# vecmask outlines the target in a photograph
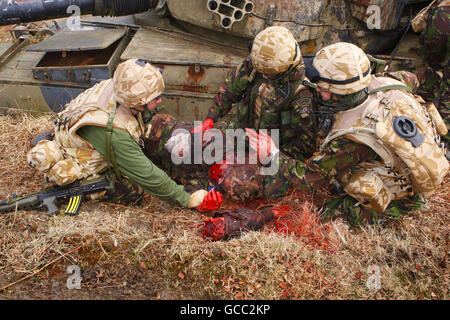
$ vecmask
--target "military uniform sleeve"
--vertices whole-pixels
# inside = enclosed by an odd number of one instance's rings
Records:
[[[304,88],[297,94],[295,98],[290,104],[290,110],[286,112],[282,112],[280,132],[281,144],[280,146],[284,153],[295,159],[307,159],[312,156],[316,150],[317,142],[317,129],[316,118],[314,112],[314,107],[313,96],[307,88]]]
[[[305,190],[313,190],[326,189],[330,190],[331,184],[336,181],[341,184],[345,176],[351,173],[351,169],[357,164],[364,161],[374,160],[378,157],[375,152],[367,146],[355,143],[346,139],[332,141],[326,149],[322,152],[318,151],[312,157],[306,161],[302,161],[280,156],[280,161],[279,174],[288,180],[294,187]]]
[[[171,202],[175,202],[184,207],[185,207],[189,201],[190,195],[184,191],[183,186],[177,184],[163,171],[155,165],[144,154],[137,142],[133,140],[129,134],[121,130],[114,129],[112,136],[112,143],[117,165],[121,173],[125,175],[138,184],[147,192],[158,197],[163,200]],[[106,132],[105,128],[91,126],[87,126],[78,130],[77,134],[87,141],[98,151],[106,158]]]
[[[207,117],[212,119],[215,121],[224,116],[231,110],[233,104],[239,102],[249,86],[251,82],[250,80],[253,69],[250,59],[246,59],[237,67],[228,74],[225,81],[220,88],[214,99],[213,107],[210,108]]]

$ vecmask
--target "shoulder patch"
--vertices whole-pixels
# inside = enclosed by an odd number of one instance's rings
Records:
[[[294,111],[299,114],[301,118],[305,118],[310,116],[312,112],[312,106],[313,102],[311,98],[309,97],[297,97],[292,103]]]

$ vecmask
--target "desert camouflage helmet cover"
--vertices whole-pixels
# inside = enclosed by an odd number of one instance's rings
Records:
[[[42,172],[48,172],[54,164],[63,159],[62,154],[58,146],[55,141],[46,140],[42,140],[34,147],[28,152],[27,157],[27,161],[30,166],[37,169]]]
[[[144,105],[160,95],[165,89],[163,78],[159,70],[146,61],[137,59],[132,59],[119,64],[114,74],[114,91],[117,101],[122,105],[128,107],[135,107]]]
[[[252,46],[251,55],[254,68],[259,72],[266,74],[276,74],[286,72],[290,67],[294,67],[303,62],[303,60],[300,49],[297,42],[289,30],[280,26],[273,26],[265,29],[256,35]]]
[[[370,62],[367,56],[362,49],[353,44],[344,42],[340,42],[322,48],[316,55],[313,64],[314,68],[319,72],[320,78],[317,84],[320,87],[328,90],[336,94],[342,95],[346,95],[358,92],[367,87],[372,79],[370,72]]]

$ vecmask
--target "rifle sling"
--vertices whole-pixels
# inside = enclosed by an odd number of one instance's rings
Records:
[[[109,168],[110,167],[112,166],[116,177],[120,181],[122,180],[121,177],[120,171],[117,165],[114,152],[112,143],[113,123],[117,106],[117,102],[116,104],[111,112],[110,112],[106,129],[106,154]]]

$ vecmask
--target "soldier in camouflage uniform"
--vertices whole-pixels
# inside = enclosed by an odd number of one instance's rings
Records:
[[[28,163],[45,174],[47,180],[61,186],[69,184],[77,180],[89,179],[104,175],[108,177],[115,188],[97,196],[102,200],[129,204],[140,200],[144,191],[183,207],[196,208],[200,211],[217,209],[220,205],[220,200],[215,192],[211,195],[205,190],[198,190],[191,194],[187,193],[182,186],[178,185],[164,172],[152,163],[144,154],[142,149],[146,130],[142,112],[153,110],[161,100],[160,95],[164,89],[164,81],[159,70],[145,61],[134,59],[120,64],[115,71],[113,79],[104,80],[84,92],[66,106],[65,110],[59,113],[53,135],[46,136],[33,147],[28,154]],[[217,199],[210,199],[213,195]]]
[[[309,83],[305,75],[304,61],[299,46],[289,30],[279,26],[273,26],[263,30],[254,39],[250,56],[229,74],[214,99],[214,105],[210,108],[206,119],[201,126],[194,130],[205,130],[212,127],[217,120],[229,113],[235,103],[237,106],[237,120],[231,124],[230,128],[280,129],[280,149],[285,155],[299,159],[308,159],[316,149],[321,127],[315,116],[314,99],[313,92],[307,87]]]
[[[449,44],[450,22],[450,0],[439,0],[434,2],[413,20],[413,27],[416,32],[423,31],[420,37],[421,46],[420,52],[424,60],[429,65],[424,73],[420,75],[420,80],[421,86],[418,93],[427,101],[433,102],[439,110],[448,128],[450,128],[450,95],[449,91],[450,85],[450,74],[449,59],[450,51]],[[448,144],[450,140],[450,136],[446,134],[445,138]]]
[[[212,166],[204,163],[196,164],[192,161],[188,164],[175,165],[171,160],[171,156],[167,149],[166,145],[171,138],[173,132],[177,129],[184,129],[188,132],[199,132],[192,128],[192,124],[176,119],[169,115],[158,114],[150,120],[151,131],[145,147],[146,155],[176,181],[185,186],[185,190],[191,192],[200,188],[207,189],[215,186],[229,198],[240,201],[248,200],[261,197],[272,198],[279,198],[285,196],[290,188],[295,185],[285,178],[282,170],[272,175],[262,175],[259,166],[247,164],[243,165],[234,164],[221,166],[224,178],[219,181],[211,178],[211,173],[218,165]],[[329,107],[322,108],[323,110],[313,113],[311,103],[304,115],[297,118],[301,120],[295,130],[306,140],[299,145],[305,146],[301,156],[299,152],[296,157],[302,159],[312,154],[319,140],[311,141],[320,137],[325,138],[327,131],[317,129],[318,123],[330,125],[329,118]],[[251,85],[248,81],[249,73],[258,74],[253,70],[251,58],[243,62],[243,64],[230,74],[220,92],[216,97],[216,105],[210,110],[210,114],[224,106],[228,112],[231,107],[232,102],[239,98],[237,94],[230,96],[231,92],[245,92]],[[402,72],[389,74],[389,76],[407,82],[411,88],[417,89],[417,78],[411,73]],[[280,163],[285,167],[291,157],[280,152]],[[246,127],[249,123],[238,120],[229,127],[234,128]],[[312,103],[311,92],[302,86],[301,93],[310,97],[308,101]],[[285,138],[294,132],[281,126],[289,132],[281,131]],[[323,186],[328,185],[331,190],[336,189],[335,184],[323,182]],[[212,125],[208,124],[201,131],[210,129]],[[247,114],[251,113],[251,108],[245,107]],[[292,145],[300,141],[291,139]],[[315,134],[303,134],[306,130]],[[301,73],[304,73],[303,66],[301,66]],[[261,81],[264,75],[259,74]],[[275,122],[271,125],[276,128]],[[295,114],[291,109],[290,114]],[[247,74],[241,73],[246,70]],[[294,124],[290,128],[295,128]],[[239,74],[243,75],[242,79]]]
[[[448,160],[444,156],[446,151],[439,142],[439,136],[447,133],[446,128],[433,104],[427,104],[420,97],[409,94],[409,88],[402,83],[389,77],[376,77],[370,74],[370,63],[363,51],[350,43],[338,43],[319,50],[313,63],[316,73],[310,80],[316,83],[319,94],[319,103],[335,109],[332,128],[317,152],[308,160],[302,161],[280,156],[279,174],[263,178],[279,185],[289,185],[301,189],[311,190],[324,189],[330,191],[334,189],[337,195],[326,201],[323,207],[323,217],[329,217],[341,215],[349,219],[354,225],[359,226],[366,223],[376,223],[388,216],[398,217],[421,207],[423,196],[428,197],[440,186],[449,168]],[[414,135],[399,135],[409,128],[419,128]],[[402,118],[396,115],[401,115],[409,119]]]

